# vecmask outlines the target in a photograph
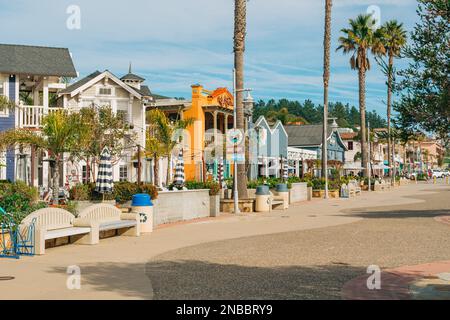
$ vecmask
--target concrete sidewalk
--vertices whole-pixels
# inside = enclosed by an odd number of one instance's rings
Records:
[[[335,226],[360,221],[360,217],[348,216],[345,211],[357,208],[418,203],[423,201],[413,197],[425,193],[449,188],[445,185],[411,184],[394,189],[390,192],[365,192],[359,197],[348,199],[315,200],[292,205],[287,211],[275,211],[265,214],[250,214],[207,220],[161,228],[152,233],[138,238],[124,237],[117,237],[101,240],[99,245],[91,246],[71,245],[48,249],[46,256],[24,257],[19,260],[0,259],[0,276],[15,276],[14,280],[0,282],[0,299],[150,299],[154,296],[152,286],[145,272],[145,263],[157,255],[176,249],[214,241],[268,234]],[[66,282],[68,278],[67,267],[75,264],[81,268],[81,290],[67,290]],[[96,284],[83,279],[83,274],[96,274]],[[136,290],[141,293],[136,296]]]

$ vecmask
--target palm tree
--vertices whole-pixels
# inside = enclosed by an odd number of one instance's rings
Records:
[[[81,126],[79,114],[69,114],[64,111],[57,111],[45,116],[42,121],[43,127],[41,132],[38,132],[25,129],[13,129],[6,131],[0,132],[0,147],[5,148],[19,146],[20,149],[26,146],[47,151],[51,162],[54,166],[52,179],[53,193],[53,202],[57,204],[59,193],[59,170],[64,152],[70,152],[79,139],[79,129]]]
[[[244,55],[245,47],[246,25],[246,4],[247,0],[235,0],[234,17],[234,63],[236,75],[236,100],[235,104],[236,112],[236,119],[237,129],[244,130],[244,121],[243,98],[244,78]],[[237,169],[237,173],[238,183],[237,190],[241,198],[248,198],[247,189],[247,183],[246,164],[238,164]]]
[[[339,37],[339,45],[336,51],[342,50],[344,54],[352,54],[350,61],[351,69],[358,70],[359,90],[359,102],[361,129],[360,135],[361,139],[362,165],[365,169],[363,174],[367,177],[367,165],[368,161],[367,156],[366,125],[365,108],[365,83],[366,71],[370,70],[369,49],[375,55],[379,55],[384,54],[384,47],[381,42],[380,30],[373,27],[376,22],[370,14],[361,14],[355,19],[349,19],[350,28],[340,29],[345,36]]]
[[[380,65],[384,73],[387,77],[387,118],[388,132],[391,133],[391,114],[392,96],[394,81],[395,70],[394,69],[394,59],[400,56],[401,50],[406,44],[407,36],[402,23],[398,23],[395,19],[387,22],[381,27],[382,40],[382,44],[388,57],[388,63],[381,59],[377,59],[378,64]],[[391,150],[391,140],[389,136],[388,143],[388,162],[389,166],[390,168],[393,162],[393,156]],[[392,176],[391,168],[389,170],[389,176]]]
[[[172,151],[176,145],[181,141],[175,139],[177,135],[177,131],[185,129],[193,123],[193,118],[183,119],[179,119],[172,121],[167,117],[165,113],[158,109],[153,109],[147,115],[147,122],[153,126],[153,139],[150,139],[148,146],[151,149],[149,151],[154,154],[152,155],[159,154],[168,158],[168,164],[166,174],[166,181],[169,185],[170,175],[170,168],[169,164]],[[155,166],[156,164],[156,159],[155,160]]]
[[[325,178],[325,198],[328,198],[328,192],[327,157],[327,142],[328,134],[327,130],[328,116],[328,91],[330,72],[330,54],[331,32],[331,16],[332,0],[325,0],[325,17],[324,40],[324,60],[323,73],[324,95],[324,103],[323,122],[322,145],[322,177]]]

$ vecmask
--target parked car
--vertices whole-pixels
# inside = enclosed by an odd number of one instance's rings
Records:
[[[439,169],[435,169],[433,170],[432,171],[432,177],[441,178],[445,177],[445,175],[444,171],[438,170]]]

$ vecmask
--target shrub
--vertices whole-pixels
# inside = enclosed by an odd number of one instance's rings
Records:
[[[139,186],[135,183],[126,181],[122,182],[114,182],[113,194],[102,194],[95,191],[95,183],[85,184],[79,184],[71,188],[70,192],[70,199],[80,201],[92,201],[105,199],[106,200],[115,200],[119,203],[124,203],[131,200],[133,195],[139,193],[145,193],[149,194],[152,200],[157,199],[158,194],[157,189],[154,185],[150,184],[142,184]]]
[[[218,182],[212,181],[203,182],[197,181],[186,181],[185,183],[185,187],[189,190],[209,189],[209,194],[212,195],[217,195],[220,191],[220,186]],[[173,184],[172,187],[173,189]]]
[[[88,184],[77,184],[69,190],[70,199],[72,200],[81,201],[86,201],[91,199],[91,192],[92,194],[91,186]]]
[[[250,181],[247,184],[247,188],[254,189],[258,186],[261,185],[266,185],[270,187],[268,188],[275,189],[277,184],[286,183],[289,189],[292,187],[292,181],[283,181],[285,180],[281,178],[265,177],[259,177],[258,179]]]
[[[32,212],[39,209],[48,206],[43,202],[38,202],[38,192],[36,188],[28,186],[23,182],[19,181],[14,183],[6,182],[0,182],[0,205],[4,210],[12,215],[16,223],[20,223],[20,221]]]

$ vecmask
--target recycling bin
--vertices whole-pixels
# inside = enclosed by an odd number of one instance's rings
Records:
[[[153,204],[149,195],[147,194],[136,194],[132,196],[132,202],[131,204],[133,213],[139,214],[140,218],[141,228],[141,233],[151,233],[153,230]]]
[[[270,211],[270,196],[269,187],[265,185],[261,185],[256,187],[255,200],[255,211],[258,212],[266,212]]]

